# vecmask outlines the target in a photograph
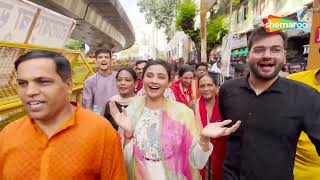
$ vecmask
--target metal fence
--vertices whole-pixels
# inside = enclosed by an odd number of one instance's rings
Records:
[[[17,58],[21,55],[29,51],[34,50],[47,50],[54,51],[60,53],[66,57],[70,61],[72,69],[72,79],[74,86],[72,95],[70,99],[79,103],[81,103],[82,92],[84,80],[89,76],[93,74],[94,72],[92,68],[94,66],[94,62],[88,63],[80,51],[69,50],[44,47],[26,44],[4,42],[0,42],[0,130],[8,123],[25,115],[25,111],[21,102],[17,94],[16,72],[14,68],[14,63]]]

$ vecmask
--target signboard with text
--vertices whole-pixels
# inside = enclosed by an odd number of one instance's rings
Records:
[[[67,39],[72,31],[75,25],[75,20],[64,16],[30,2],[23,0],[0,0],[0,41],[23,43],[26,43],[36,45],[40,45],[48,47],[59,48],[64,48],[65,43]]]
[[[37,45],[46,46],[50,46],[59,47],[63,48],[67,39],[75,22],[71,19],[49,11],[41,11],[31,35],[30,39],[29,39],[28,43]]]
[[[234,35],[231,40],[231,49],[236,49],[244,47],[248,46],[247,45],[247,40],[248,42],[247,35]]]
[[[14,0],[12,1],[0,0],[0,39],[1,41],[14,42],[24,43],[24,42],[26,38],[30,27],[37,10],[37,8],[26,3],[20,1]]]

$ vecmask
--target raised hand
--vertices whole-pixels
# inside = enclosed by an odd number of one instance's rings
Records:
[[[118,125],[127,132],[131,132],[132,131],[131,127],[131,123],[128,117],[128,116],[127,112],[125,108],[122,108],[122,113],[120,113],[114,101],[110,101],[109,106],[110,104],[110,113],[113,118]]]
[[[233,126],[229,127],[224,127],[226,126],[232,122],[232,120],[225,120],[221,122],[210,123],[205,127],[203,129],[201,133],[201,135],[209,138],[218,138],[223,136],[227,136],[234,132],[240,127],[241,121],[237,121]]]

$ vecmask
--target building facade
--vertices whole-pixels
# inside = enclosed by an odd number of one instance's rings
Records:
[[[245,60],[246,56],[248,52],[247,43],[247,39],[254,28],[261,25],[263,18],[266,18],[270,15],[281,17],[289,17],[287,18],[297,17],[299,21],[302,21],[311,24],[311,20],[312,14],[311,9],[313,0],[247,0],[243,0],[233,9],[231,22],[231,26],[230,31],[235,33],[232,44],[231,61],[234,60],[238,61],[241,60]],[[293,63],[302,62],[300,63],[306,62],[306,58],[307,56],[310,32],[305,32],[301,30],[297,29],[287,30],[289,40],[287,52],[288,52],[287,58],[288,62]]]

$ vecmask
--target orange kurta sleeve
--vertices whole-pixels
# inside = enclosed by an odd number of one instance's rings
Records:
[[[4,156],[2,148],[3,146],[3,133],[5,132],[1,131],[0,132],[0,180],[2,176],[3,178],[3,170]]]
[[[106,129],[105,138],[104,151],[102,159],[101,170],[101,180],[127,180],[127,176],[124,158],[124,155],[121,146],[120,137],[118,133],[113,129],[108,128]]]

